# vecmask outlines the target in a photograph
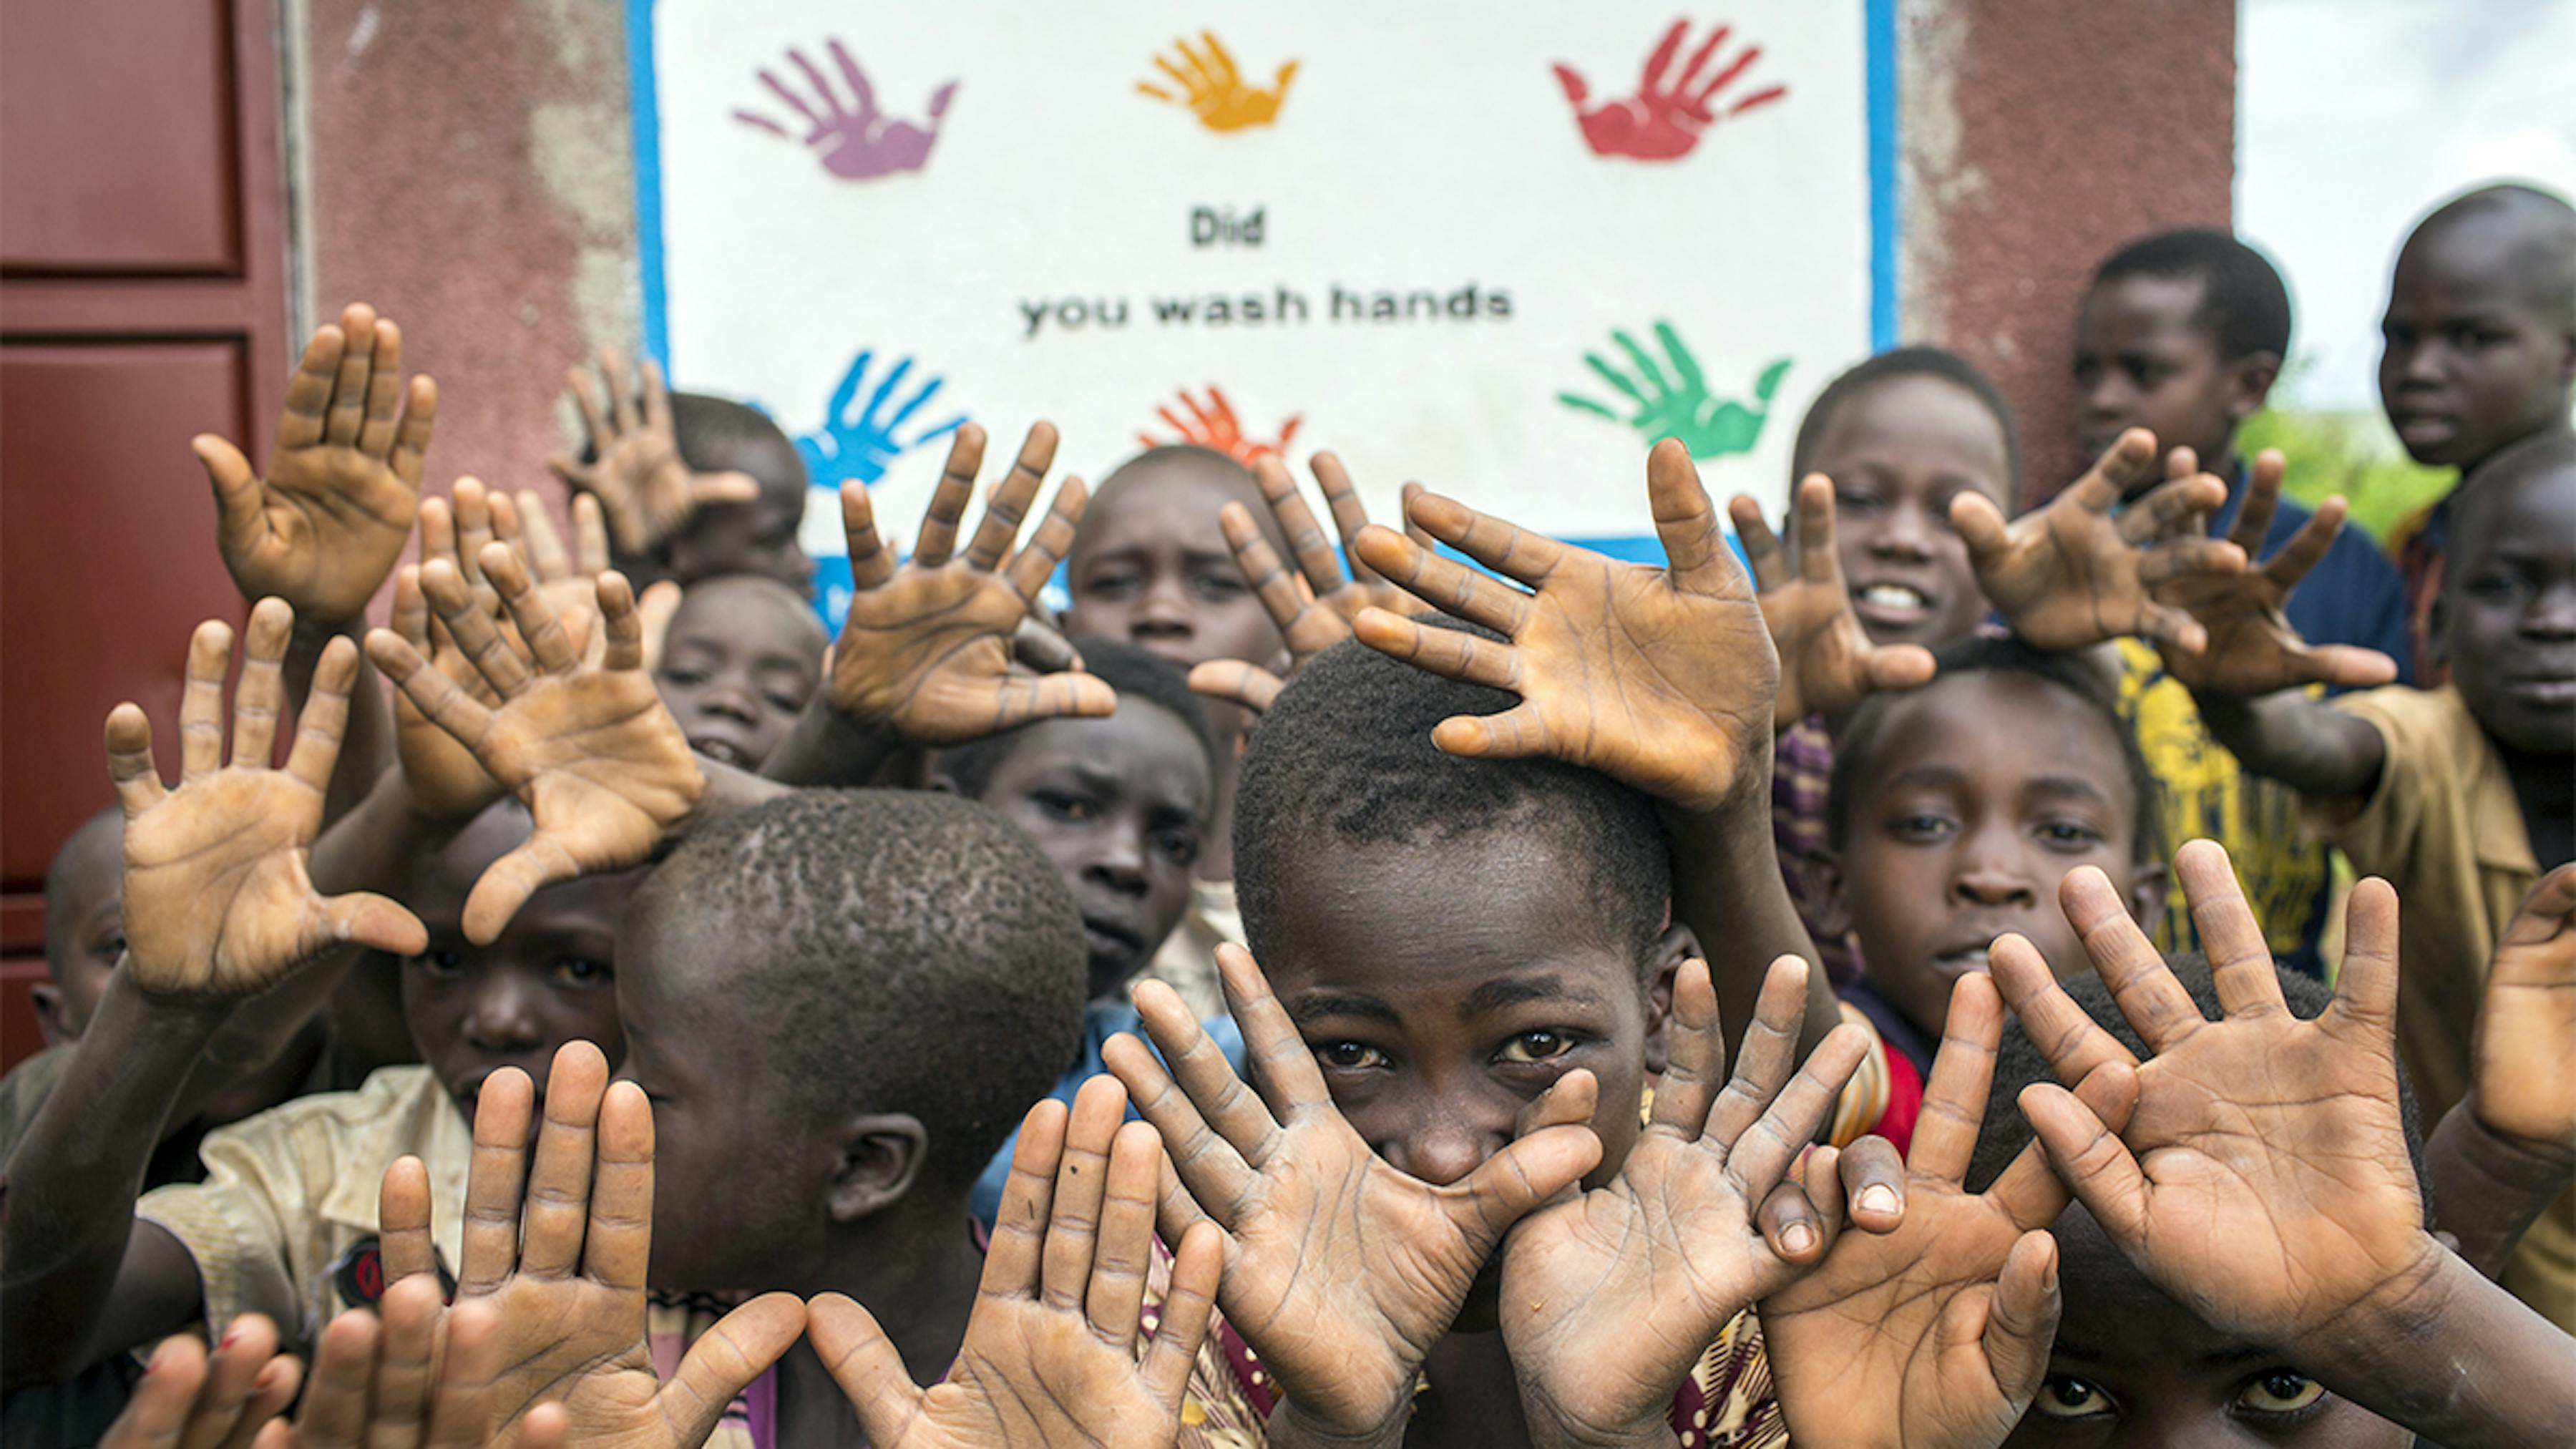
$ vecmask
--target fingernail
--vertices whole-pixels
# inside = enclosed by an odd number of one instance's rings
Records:
[[[1864,1189],[1855,1201],[1861,1210],[1877,1214],[1890,1214],[1899,1211],[1899,1198],[1888,1186],[1874,1184]]]
[[[1816,1234],[1812,1229],[1801,1223],[1789,1225],[1782,1234],[1783,1246],[1793,1255],[1804,1254],[1816,1243]]]

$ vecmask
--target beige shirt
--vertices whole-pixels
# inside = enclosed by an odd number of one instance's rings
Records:
[[[427,1169],[433,1205],[433,1240],[446,1266],[459,1263],[462,1207],[472,1145],[470,1125],[426,1066],[397,1066],[378,1070],[356,1091],[303,1097],[209,1134],[199,1150],[209,1172],[204,1182],[159,1187],[140,1198],[135,1214],[167,1229],[189,1250],[198,1267],[210,1326],[254,1310],[270,1317],[289,1341],[310,1343],[328,1318],[354,1303],[338,1282],[344,1258],[378,1233],[378,1196],[383,1171],[402,1155],[419,1156]]]
[[[2400,905],[2399,1048],[2427,1131],[2469,1092],[2474,1027],[2495,943],[2541,875],[2504,762],[2452,686],[2430,690],[2393,686],[2345,696],[2333,703],[2377,728],[2386,750],[2379,785],[2368,798],[2316,803],[2316,814],[2360,874],[2382,876],[2396,889]],[[2563,1328],[2576,1333],[2576,1192],[2554,1202],[2526,1236],[2504,1277],[2507,1287]]]
[[[1197,1019],[1205,1020],[1228,1014],[1213,954],[1218,944],[1245,944],[1242,921],[1233,882],[1194,882],[1192,906],[1136,980],[1158,979],[1172,986]]]

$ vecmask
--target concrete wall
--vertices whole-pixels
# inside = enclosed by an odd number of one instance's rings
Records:
[[[442,382],[442,416],[429,470],[437,487],[467,472],[494,484],[554,489],[542,461],[563,443],[555,405],[563,367],[604,344],[632,349],[638,329],[622,6],[610,0],[304,0],[287,11],[304,244],[304,297],[324,317],[347,299],[366,299],[405,326],[411,360]],[[2234,132],[2235,0],[1899,0],[1902,336],[1957,348],[1994,375],[2021,413],[2033,496],[2054,491],[2083,467],[2072,443],[2068,361],[2075,304],[2092,263],[2122,240],[2159,227],[2229,222]]]

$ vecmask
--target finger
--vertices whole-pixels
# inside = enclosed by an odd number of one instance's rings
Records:
[[[594,586],[594,598],[599,610],[599,623],[606,645],[599,668],[612,672],[638,671],[646,667],[647,640],[645,615],[624,575],[613,570],[599,575]],[[661,624],[667,629],[669,613],[676,610],[678,598],[665,595],[668,601]]]
[[[561,678],[577,673],[581,663],[580,651],[569,637],[551,605],[543,597],[517,554],[507,545],[498,541],[484,545],[481,558],[484,574],[498,592],[537,667]]]
[[[1995,1383],[2009,1403],[2027,1403],[2035,1396],[2046,1375],[2062,1305],[2055,1240],[2048,1232],[2035,1230],[2024,1233],[2009,1252],[1990,1301],[1983,1337],[1984,1354]]]
[[[1513,1141],[1484,1162],[1462,1182],[1438,1190],[1454,1221],[1464,1228],[1479,1229],[1489,1245],[1530,1211],[1560,1196],[1600,1163],[1603,1149],[1600,1139],[1588,1124],[1553,1125]]]
[[[1152,1259],[1154,1226],[1163,1155],[1160,1138],[1150,1124],[1132,1121],[1116,1129],[1108,1161],[1104,1197],[1085,1308],[1093,1333],[1132,1358]]]
[[[1278,457],[1263,457],[1254,463],[1254,475],[1302,573],[1315,594],[1327,594],[1343,586],[1346,581],[1332,545],[1296,488],[1292,477]],[[1350,486],[1346,475],[1340,480],[1346,492]]]
[[[438,1389],[438,1366],[445,1306],[443,1289],[434,1277],[421,1275],[388,1286],[377,1306],[384,1330],[375,1366],[374,1419],[390,1434],[401,1431],[406,1439],[416,1443]],[[449,1373],[472,1372],[451,1357]]]
[[[1520,651],[1513,646],[1454,629],[1432,627],[1373,607],[1362,610],[1352,623],[1352,633],[1369,648],[1442,677],[1518,693],[1521,680]]]
[[[855,590],[878,589],[893,578],[896,567],[895,562],[878,535],[874,522],[872,502],[866,484],[850,479],[839,486],[848,559]]]
[[[1246,1043],[1248,1066],[1266,1090],[1258,1093],[1241,1078],[1177,996],[1154,982],[1145,982],[1136,991],[1136,1003],[1143,1023],[1178,1085],[1209,1126],[1252,1168],[1262,1165],[1279,1135],[1278,1118],[1321,1096],[1321,1082],[1310,1055],[1263,982],[1258,985],[1260,1026],[1237,1015]],[[1193,1155],[1197,1144],[1164,1134],[1176,1164]],[[1237,987],[1226,981],[1229,1004]],[[1274,1070],[1285,1073],[1284,1079],[1267,1075]]]
[[[1534,588],[1544,581],[1567,553],[1564,545],[1495,517],[1489,517],[1441,495],[1428,492],[1415,496],[1407,515],[1431,535],[1504,577]],[[1363,530],[1363,538],[1377,534],[1375,527]],[[1370,565],[1386,572],[1373,557]]]
[[[1057,1312],[1082,1312],[1090,1291],[1112,1142],[1122,1124],[1126,1106],[1125,1092],[1113,1076],[1093,1076],[1078,1088],[1068,1119],[1042,1248],[1039,1285],[1041,1301]]]
[[[2263,571],[2267,579],[2286,593],[2297,585],[2327,555],[2343,527],[2348,513],[2348,504],[2340,495],[2327,498],[2308,521],[2299,528],[2277,554],[2263,564]]]
[[[368,657],[422,714],[470,751],[479,746],[491,728],[491,713],[442,671],[428,664],[418,649],[391,630],[379,629],[369,632],[365,646]]]
[[[2384,1069],[2392,1056],[2399,987],[2399,901],[2387,881],[2369,876],[2356,884],[2347,899],[2345,955],[2336,982],[2336,993],[2324,1017],[2332,1027],[2372,1046]]]
[[[599,499],[593,494],[577,491],[571,497],[571,510],[575,533],[575,568],[582,577],[595,576],[611,567],[610,541],[604,512]]]
[[[1871,1047],[1868,1031],[1846,1022],[1827,1034],[1788,1083],[1766,1105],[1761,1117],[1739,1137],[1713,1139],[1728,1146],[1726,1171],[1740,1184],[1747,1199],[1764,1196],[1778,1183],[1824,1124],[1842,1090]],[[1902,1198],[1892,1207],[1875,1195],[1867,1203],[1855,1196],[1851,1205],[1856,1216],[1867,1210],[1877,1221],[1892,1224],[1902,1214]],[[1843,1152],[1847,1163],[1853,1159],[1857,1144]],[[1793,1036],[1797,1025],[1793,1017],[1789,1026]]]
[[[1696,1139],[1706,1127],[1708,1116],[1725,1084],[1727,1051],[1710,971],[1706,961],[1695,958],[1684,962],[1675,976],[1668,1028],[1668,1064],[1656,1085],[1648,1129]]]
[[[634,667],[650,672],[656,668],[662,644],[683,597],[681,587],[671,580],[659,580],[648,586],[640,597],[635,598],[633,608],[637,638],[633,655]],[[604,661],[603,668],[625,668],[622,653]],[[621,591],[627,591],[626,581],[620,575],[616,587]],[[828,649],[823,670],[828,674]]]
[[[418,653],[426,656],[431,648],[429,604],[419,582],[419,565],[406,563],[396,570],[390,613],[391,630]]]
[[[387,457],[394,443],[402,396],[400,328],[391,319],[376,322],[362,422],[355,440],[358,450],[380,460]]]
[[[1832,482],[1822,474],[1811,474],[1800,482],[1796,496],[1797,514],[1798,576],[1805,581],[1841,587],[1842,577],[1835,540],[1835,512]]]
[[[1536,706],[1525,703],[1499,714],[1482,716],[1453,716],[1434,727],[1432,743],[1444,753],[1464,758],[1522,758],[1546,754],[1550,748],[1546,718]]]
[[[2018,1102],[2035,1131],[2054,1169],[2116,1244],[2132,1251],[2142,1245],[2146,1226],[2149,1188],[2140,1166],[2127,1147],[2077,1098],[2054,1083],[2034,1083],[2023,1089]]]
[[[2136,923],[2124,898],[2097,867],[2080,867],[2062,879],[2059,890],[2061,904],[2102,981],[2109,986],[2120,1009],[2153,1054],[2163,1052],[2206,1024],[2199,1007],[2172,974],[2164,959]]]
[[[1230,1227],[1239,1205],[1255,1178],[1237,1148],[1212,1128],[1196,1102],[1167,1072],[1153,1050],[1133,1036],[1115,1034],[1103,1045],[1103,1065],[1125,1085],[1138,1113],[1155,1127],[1167,1150],[1170,1162],[1157,1216],[1168,1238],[1174,1228],[1206,1216]]]
[[[278,1351],[278,1337],[272,1321],[255,1312],[233,1319],[209,1360],[207,1374],[189,1424],[179,1441],[182,1449],[217,1449],[239,1424],[258,1389],[258,1380]]]
[[[542,499],[533,490],[522,490],[515,495],[516,512],[520,521],[521,541],[535,578],[549,582],[572,577],[574,572],[573,560]]]
[[[335,374],[332,394],[325,417],[323,440],[334,445],[355,446],[364,423],[374,352],[375,313],[363,303],[352,303],[342,314],[340,329],[346,339]]]
[[[1068,671],[1031,678],[1013,677],[1002,682],[996,705],[994,729],[1003,731],[1035,720],[1063,717],[1108,717],[1116,711],[1115,689],[1096,676]]]
[[[1874,691],[1898,691],[1916,688],[1930,681],[1936,672],[1938,662],[1930,649],[1917,645],[1871,646],[1862,658],[1862,667]]]
[[[541,824],[533,837],[488,867],[469,895],[462,923],[469,942],[485,946],[496,940],[519,909],[536,891],[556,882],[576,878],[582,873],[580,865],[553,830]]]
[[[2133,633],[2151,643],[2187,654],[2197,654],[2207,648],[2207,633],[2204,625],[2188,611],[2167,606],[2151,600],[2139,603]]]
[[[822,1294],[807,1303],[807,1334],[819,1359],[853,1406],[869,1443],[896,1444],[918,1411],[923,1393],[912,1381],[900,1353],[868,1310],[853,1300],[838,1294]]]
[[[420,540],[419,555],[421,564],[440,557],[461,568],[453,504],[446,498],[430,498],[422,501],[417,511],[416,520]]]
[[[1057,446],[1057,431],[1050,422],[1034,422],[1007,476],[991,491],[984,514],[969,544],[965,558],[970,567],[987,572],[997,569],[1012,547],[1044,481],[1045,471],[1051,466]]]
[[[322,928],[331,939],[400,956],[414,955],[427,948],[426,929],[412,912],[390,898],[373,893],[359,892],[323,899],[317,907]]]
[[[128,822],[158,804],[167,793],[156,770],[148,716],[131,702],[119,704],[106,719],[104,736],[110,776]]]
[[[2134,1056],[2063,991],[2043,955],[2023,936],[2011,932],[1991,943],[1988,965],[1996,986],[2053,1073],[2062,1081],[2079,1081],[2108,1062],[2136,1066]]]
[[[602,412],[595,389],[596,378],[585,366],[575,365],[567,368],[565,375],[566,393],[580,416],[585,437],[594,451],[602,451],[617,434]]]
[[[219,544],[228,554],[242,554],[253,550],[268,533],[259,478],[241,451],[226,440],[207,433],[191,439],[191,447],[206,472],[215,495]],[[286,447],[282,435],[277,446]]]
[[[206,1377],[207,1355],[202,1341],[193,1330],[164,1339],[151,1354],[122,1415],[102,1444],[102,1449],[174,1449],[192,1414]]]
[[[424,375],[410,378],[402,419],[387,459],[389,468],[415,494],[419,491],[424,473],[425,454],[433,435],[438,400],[436,384],[432,378]]]
[[[426,1169],[420,1158],[406,1154],[387,1167],[379,1185],[379,1250],[386,1283],[393,1284],[415,1275],[435,1276],[437,1263],[432,1231],[432,1202]]]
[[[480,1087],[474,1112],[473,1139],[463,1214],[458,1289],[460,1298],[495,1292],[516,1268],[530,1121],[534,1111],[534,1088],[527,1074],[513,1066],[495,1070]]]
[[[980,469],[985,442],[984,432],[977,424],[965,423],[953,435],[950,451],[915,545],[912,562],[923,569],[945,566],[953,552],[957,530],[972,495],[975,474]]]
[[[2505,948],[2515,948],[2514,961],[2536,967],[2550,965],[2550,958],[2531,954],[2529,948],[2546,944],[2576,924],[2576,863],[2555,867],[2529,892],[2498,940],[2498,958],[2506,956]],[[2506,980],[2530,974],[2538,980],[2553,980],[2561,972],[2507,972]],[[2556,963],[2561,966],[2576,966],[2576,954]],[[2490,987],[2499,977],[2490,971]]]
[[[2161,463],[2154,435],[2147,429],[2133,427],[2124,431],[2086,473],[2059,495],[2071,505],[2108,517],[2120,504],[2122,499],[2147,487],[2161,476]],[[2157,527],[2151,512],[2138,517],[2135,535],[2123,527],[2122,536],[2134,543]]]
[[[1975,490],[1963,490],[1952,498],[1949,508],[1951,525],[1967,548],[1973,568],[1981,574],[1990,570],[2011,552],[2010,526],[1994,500]]]
[[[1749,496],[1738,494],[1729,501],[1728,509],[1758,591],[1767,594],[1791,582],[1793,577],[1782,543],[1763,516],[1760,506]]]
[[[224,685],[232,656],[233,630],[219,621],[209,620],[200,624],[192,635],[186,666],[179,719],[182,742],[182,784],[213,774],[222,766],[224,733]]]
[[[444,1316],[444,1334],[432,1336],[434,1381],[428,1385],[430,1418],[426,1449],[463,1449],[492,1443],[500,1425],[492,1424],[496,1383],[504,1370],[503,1313],[496,1300],[462,1302]],[[538,1449],[561,1442],[560,1431],[550,1436],[537,1430],[534,1411],[518,1423],[518,1449]],[[369,1449],[389,1449],[410,1442],[410,1436],[395,1435],[387,1415],[376,1416],[387,1432]],[[412,1435],[419,1434],[419,1424],[410,1425]]]
[[[1514,636],[1527,620],[1531,596],[1511,585],[1428,551],[1403,535],[1375,524],[1362,529],[1355,544],[1356,554],[1383,577],[1436,610],[1504,634]]]
[[[1048,1226],[1069,1127],[1070,1107],[1050,1097],[1032,1107],[1020,1124],[979,1282],[978,1300],[1000,1299],[1033,1300],[1041,1290]]]
[[[1433,548],[1437,542],[1412,516],[1412,511],[1418,501],[1427,495],[1428,490],[1420,482],[1406,482],[1400,490],[1400,510],[1403,515],[1400,521],[1404,534],[1426,550]],[[1352,540],[1346,540],[1347,547]]]
[[[2342,688],[2368,688],[2393,683],[2397,677],[2397,664],[2389,656],[2378,651],[2357,646],[2328,645],[2307,648],[2298,656],[2302,680]]]
[[[1153,1328],[1154,1338],[1139,1372],[1149,1393],[1169,1411],[1178,1414],[1187,1385],[1212,1322],[1223,1257],[1223,1235],[1212,1223],[1193,1224],[1181,1237],[1166,1292]]]
[[[1044,619],[1040,610],[1022,618],[1014,628],[1012,642],[1012,660],[1014,664],[1046,673],[1080,672],[1084,666],[1080,656],[1063,634]]]
[[[675,1444],[705,1444],[730,1406],[809,1331],[807,1306],[791,1293],[774,1292],[761,1295],[729,1312],[691,1345],[669,1384],[655,1397],[663,1420],[673,1425]],[[893,1441],[871,1428],[871,1441],[888,1444]]]
[[[688,478],[688,497],[693,504],[701,507],[724,504],[754,503],[759,497],[762,489],[758,479],[748,472],[739,470],[722,470],[708,473],[689,473]]]
[[[2147,548],[2137,558],[2138,581],[2151,588],[2181,579],[2242,572],[2247,558],[2238,544],[2198,537],[2189,537]]]
[[[1798,1181],[1791,1179],[1780,1182],[1762,1199],[1755,1214],[1755,1226],[1773,1254],[1787,1262],[1803,1266],[1819,1259],[1827,1243],[1817,1211]]]
[[[492,614],[462,571],[443,560],[432,559],[421,567],[421,584],[435,614],[446,627],[460,651],[501,699],[509,699],[524,691],[533,678],[524,660],[498,627]]]
[[[497,536],[493,520],[493,496],[477,478],[460,477],[452,487],[452,502],[455,512],[457,539],[456,565],[468,585],[479,591],[487,588],[480,561],[483,547]],[[488,609],[493,601],[486,597],[483,605]]]
[[[1750,597],[1751,585],[1726,538],[1714,507],[1685,445],[1669,438],[1657,444],[1647,460],[1649,503],[1672,577],[1687,591],[1712,595]]]
[[[613,418],[619,432],[632,432],[642,425],[637,392],[629,385],[622,360],[613,349],[602,348],[599,357],[600,369],[604,379]],[[658,377],[658,368],[649,356],[642,364],[648,379]]]
[[[1820,1235],[1820,1250],[1829,1251],[1848,1220],[1848,1199],[1841,1170],[1841,1150],[1829,1144],[1818,1144],[1802,1155],[1791,1178],[1802,1188],[1802,1199],[1815,1216],[1812,1225]],[[1786,1238],[1772,1238],[1770,1245],[1774,1252],[1788,1256]]]
[[[344,637],[334,637],[325,647],[315,665],[286,764],[287,774],[317,792],[327,790],[343,744],[358,667],[358,647]],[[272,733],[275,721],[273,710],[260,733]],[[268,745],[263,739],[257,764],[266,764]],[[245,683],[252,676],[245,665]]]
[[[1357,535],[1369,522],[1365,507],[1346,469],[1336,454],[1329,451],[1318,451],[1310,460],[1310,467],[1323,493],[1343,552],[1348,554]],[[1374,582],[1373,574],[1352,557],[1352,571],[1365,582]],[[1407,484],[1403,497],[1408,501],[1422,491],[1418,484]]]
[[[311,1382],[296,1420],[298,1449],[357,1449],[368,1442],[369,1407],[377,1373],[376,1357],[381,1331],[377,1314],[355,1307],[332,1317],[316,1344]]]
[[[1275,626],[1285,638],[1302,638],[1332,611],[1303,589],[1261,531],[1248,508],[1230,501],[1219,510],[1220,528],[1247,583],[1251,586]]]
[[[2275,516],[2286,469],[2284,457],[2277,449],[2265,449],[2257,454],[2250,467],[2247,490],[2228,533],[2229,539],[2239,545],[2249,559],[2258,558]]]
[[[1952,988],[1942,1037],[1924,1090],[1906,1161],[1915,1173],[1955,1185],[1966,1175],[1982,1125],[2002,1029],[2003,1006],[1998,988],[1988,974],[1973,973],[1960,977]]]
[[[282,599],[262,598],[253,608],[245,628],[241,672],[234,689],[232,763],[237,768],[265,769],[270,766],[284,693],[282,663],[294,622],[294,612]]]
[[[584,1233],[589,1219],[592,1171],[597,1154],[601,1104],[607,1081],[607,1064],[596,1046],[576,1040],[566,1044],[555,1054],[542,1098],[542,1116],[527,1177],[522,1219],[519,1275],[541,1281],[568,1278],[582,1262]]]
[[[633,1082],[610,1083],[599,1105],[586,1221],[582,1229],[580,1272],[587,1279],[639,1296],[644,1293],[651,1245],[654,1127],[650,1102]],[[552,1091],[548,1092],[548,1112],[552,1114]]]
[[[1766,972],[1756,1001],[1755,1018],[1745,1028],[1732,1074],[1711,1105],[1700,1134],[1718,1144],[1732,1144],[1750,1128],[1789,1079],[1797,1063],[1797,1045],[1804,1021],[1808,965],[1802,958],[1785,955],[1775,960]]]
[[[1051,506],[1032,537],[1011,560],[1005,574],[1015,592],[1033,609],[1038,605],[1042,591],[1068,551],[1088,501],[1088,486],[1078,477],[1069,477],[1059,487]]]
[[[1513,1134],[1514,1139],[1532,1136],[1550,1127],[1562,1125],[1586,1125],[1592,1121],[1598,1105],[1598,1078],[1588,1068],[1570,1069],[1523,1106],[1516,1118]]]
[[[1901,1226],[1905,1214],[1907,1167],[1890,1141],[1873,1133],[1859,1138],[1840,1151],[1836,1171],[1849,1207],[1851,1221],[1867,1231],[1884,1234]]]
[[[2118,532],[2125,542],[2136,545],[2203,533],[2203,517],[2226,502],[2227,485],[2209,474],[2197,474],[2159,484],[2119,514]],[[2117,444],[2110,457],[2124,461],[2130,456]],[[2144,430],[2133,430],[2123,441],[2142,434]]]
[[[254,1374],[251,1390],[231,1431],[218,1442],[218,1449],[248,1449],[295,1402],[303,1387],[304,1373],[300,1359],[280,1351]]]
[[[2269,945],[2245,898],[2225,849],[2214,841],[2203,839],[2185,843],[2175,857],[2175,871],[2181,882],[2195,928],[2211,966],[2219,1003],[2228,1017],[2269,1015],[2287,1010]]]
[[[2057,1220],[2070,1200],[2070,1192],[2050,1163],[2044,1145],[2034,1138],[2006,1166],[1983,1195],[2019,1229],[2029,1231],[2047,1228]],[[2136,1068],[2124,1062],[2107,1062],[2077,1082],[2074,1095],[2113,1133],[2124,1130],[2135,1109],[2138,1087]]]
[[[346,347],[346,338],[337,324],[325,323],[311,335],[289,382],[273,446],[280,450],[308,448],[323,440],[337,375]]]
[[[1257,714],[1268,711],[1285,685],[1279,677],[1256,665],[1236,660],[1205,661],[1192,667],[1186,679],[1192,692],[1239,705]]]

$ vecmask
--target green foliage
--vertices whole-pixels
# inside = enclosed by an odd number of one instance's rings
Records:
[[[2457,481],[2455,469],[2419,466],[2407,458],[2379,412],[2327,412],[2266,408],[2241,425],[2235,442],[2240,456],[2249,458],[2267,447],[2281,450],[2287,463],[2284,494],[2312,508],[2331,495],[2342,494],[2351,506],[2350,520],[2378,539],[2385,539],[2392,527],[2445,494]]]

